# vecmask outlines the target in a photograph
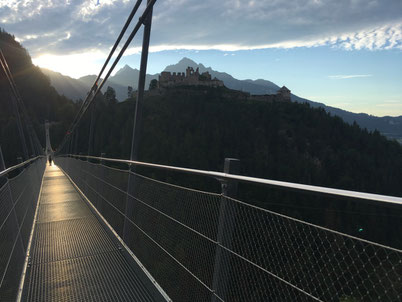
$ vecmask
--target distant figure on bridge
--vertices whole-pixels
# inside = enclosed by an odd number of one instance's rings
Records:
[[[50,154],[48,158],[49,164],[49,166],[52,166],[52,158]]]

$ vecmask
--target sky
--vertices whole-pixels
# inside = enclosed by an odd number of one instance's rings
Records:
[[[362,112],[379,116],[402,116],[402,0],[241,0],[158,0],[154,6],[148,73],[158,73],[168,65],[176,63],[185,56],[212,69],[229,73],[239,79],[267,79],[280,86],[286,85],[295,95],[354,112]],[[89,74],[97,74],[116,39],[136,0],[0,0],[0,27],[13,34],[30,53],[34,63],[76,78]],[[126,64],[138,69],[140,59],[141,33],[140,31],[116,69]]]

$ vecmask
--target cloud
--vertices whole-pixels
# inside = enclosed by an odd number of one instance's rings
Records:
[[[369,49],[374,50],[402,49],[402,0],[295,0],[291,1],[281,0],[261,1],[241,0],[158,0],[155,5],[151,40],[152,49],[164,50],[175,49],[216,49],[227,51],[272,48],[314,47],[326,45],[347,50]],[[65,55],[96,50],[106,53],[113,44],[134,4],[131,0],[92,0],[88,1],[76,0],[2,0],[0,6],[0,26],[13,33],[35,57],[45,52],[57,55]],[[131,49],[137,49],[140,44],[140,38],[136,38]]]
[[[370,74],[355,74],[353,75],[332,75],[328,76],[328,78],[333,79],[346,79],[359,78],[363,78],[372,77],[372,75]]]

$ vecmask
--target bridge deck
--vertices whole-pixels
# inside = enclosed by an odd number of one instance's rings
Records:
[[[151,282],[135,264],[127,259],[127,252],[119,247],[119,243],[106,229],[68,179],[58,167],[54,165],[46,168],[44,177],[30,253],[30,259],[25,280],[22,301],[163,301],[162,297]]]

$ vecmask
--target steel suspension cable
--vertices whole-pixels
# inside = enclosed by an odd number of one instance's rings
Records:
[[[4,58],[2,50],[0,48],[0,64],[3,70],[10,87],[11,93],[15,100],[13,103],[13,109],[14,109],[17,121],[17,125],[20,137],[23,150],[24,158],[26,161],[28,158],[28,153],[26,144],[25,139],[25,135],[22,126],[21,118],[20,115],[17,102],[17,97],[16,93],[9,76],[6,66],[5,58]]]
[[[80,120],[89,107],[91,103],[102,88],[104,84],[105,84],[113,70],[121,58],[127,48],[143,23],[156,1],[157,0],[151,0],[147,6],[143,14],[140,18],[126,42],[120,51],[105,77],[97,88],[93,95],[85,105],[83,110],[80,116]],[[74,131],[75,128],[77,124],[76,122],[73,129],[72,128],[70,132]]]
[[[82,113],[81,111],[78,121],[69,129],[69,134],[73,133],[76,127],[81,119],[88,109],[91,104],[106,82],[117,64],[121,58],[127,48],[138,31],[151,10],[156,1],[157,0],[151,0],[147,6],[143,14],[140,18],[129,37],[116,58],[105,77],[92,95],[88,100],[88,102],[83,104],[82,109],[83,107]],[[63,148],[64,144],[60,147]],[[90,95],[92,91],[88,94]]]
[[[121,58],[122,52],[119,53],[118,59],[116,59],[112,68],[98,87],[98,83],[105,69],[113,55],[132,20],[143,0],[137,0],[118,37],[107,58],[100,72],[80,108],[75,118],[61,144],[59,150],[62,150],[70,134],[72,134],[83,116],[109,77],[112,71],[117,63]],[[131,41],[138,29],[134,29],[135,33],[130,35],[129,42],[125,44],[122,49],[124,54],[124,52]],[[142,16],[137,24],[148,14],[150,5],[148,5]],[[156,1],[157,0],[152,0],[152,7]],[[139,28],[141,24],[137,27]]]
[[[128,18],[119,35],[104,64],[100,72],[91,89],[98,85],[97,84],[100,78],[106,67],[113,55],[116,49],[127,29],[130,24],[140,5],[142,1],[143,0],[137,0],[137,1]]]
[[[149,13],[157,0],[151,0],[144,11],[143,15],[140,18],[126,42],[122,48],[119,53],[109,70],[109,71],[99,86],[95,93],[95,95],[98,93],[105,83],[113,70],[121,58],[127,48],[146,19]]]
[[[86,99],[83,102],[78,113],[77,114],[72,124],[72,125],[77,121],[80,114],[91,96],[91,94],[97,86],[97,84],[106,67],[114,53],[116,49],[127,29],[139,7],[142,1],[143,0],[137,0],[137,1],[126,22],[109,54],[95,81],[87,95]]]
[[[32,152],[34,152],[34,155],[40,155],[42,146],[40,145],[39,140],[30,119],[25,105],[20,94],[13,76],[9,67],[6,59],[3,53],[0,48],[0,55],[4,65],[3,69],[6,74],[9,84],[16,99],[21,108],[23,117],[25,121],[28,133],[28,137],[30,141]],[[40,149],[35,151],[35,146],[33,142],[33,138]]]

